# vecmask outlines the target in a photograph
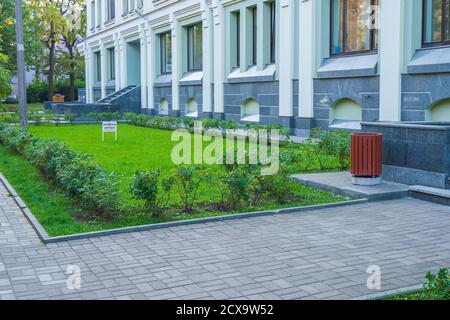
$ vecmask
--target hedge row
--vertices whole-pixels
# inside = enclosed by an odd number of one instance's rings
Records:
[[[26,131],[10,125],[0,124],[0,142],[10,149],[19,153],[25,157],[29,162],[35,166],[50,180],[56,183],[69,196],[78,200],[83,208],[90,210],[93,214],[105,216],[110,215],[116,212],[118,195],[118,179],[114,174],[107,172],[94,162],[91,156],[83,154],[78,154],[72,151],[63,143],[56,140],[39,138]]]

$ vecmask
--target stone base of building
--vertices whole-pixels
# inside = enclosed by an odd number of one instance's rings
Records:
[[[226,114],[222,113],[213,112],[212,114],[212,118],[216,119],[217,120],[223,120],[225,119],[225,115]]]
[[[168,116],[173,117],[180,117],[180,110],[169,110],[169,112]]]
[[[315,122],[314,118],[295,118],[293,129],[293,134],[294,136],[303,137],[310,137],[311,133],[311,130],[314,128]]]
[[[383,165],[383,178],[384,180],[407,185],[420,185],[443,189],[450,189],[449,181],[449,177],[447,174],[404,167],[397,166]]]

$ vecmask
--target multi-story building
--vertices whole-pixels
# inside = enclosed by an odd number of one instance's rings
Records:
[[[278,123],[290,128],[298,135],[305,134],[313,127],[359,129],[361,121],[450,121],[450,0],[119,0],[86,0],[88,19],[87,37],[82,47],[86,60],[87,101],[92,103],[114,92],[132,86],[139,90],[141,109],[143,113],[174,116],[209,117],[267,124]]]

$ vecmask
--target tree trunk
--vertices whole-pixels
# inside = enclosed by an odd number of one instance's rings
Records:
[[[70,101],[75,101],[75,79],[76,81],[75,72],[75,64],[74,59],[73,48],[71,47],[67,49],[69,49],[70,63],[69,82],[70,80]]]
[[[54,87],[54,79],[55,59],[55,48],[56,44],[54,40],[51,40],[49,56],[49,64],[48,79],[48,83],[49,101],[51,101],[54,95],[55,88]]]

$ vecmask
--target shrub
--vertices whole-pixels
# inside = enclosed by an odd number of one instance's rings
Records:
[[[126,112],[128,113],[124,113],[124,118],[128,123],[135,124],[137,123],[137,116],[139,116],[135,113],[134,113]]]
[[[41,124],[44,117],[44,115],[42,113],[38,112],[31,112],[28,116],[30,121],[33,121],[35,125],[39,126]]]
[[[56,140],[50,140],[37,138],[27,132],[15,127],[4,124],[0,126],[0,142],[9,148],[25,156],[26,159],[40,170],[45,176],[58,184],[67,194],[80,200],[80,204],[84,207],[92,210],[93,214],[99,214],[103,215],[114,212],[117,208],[118,190],[118,179],[112,174],[105,171],[92,160],[92,157],[85,155],[79,155],[72,151],[64,144]]]
[[[320,140],[318,143],[319,149],[326,154],[335,156],[339,159],[340,169],[344,170],[348,169],[350,162],[350,135],[348,132],[340,131],[331,131],[327,132],[322,132],[320,135]]]
[[[154,216],[160,215],[167,207],[170,200],[170,194],[172,187],[172,182],[170,178],[161,178],[160,170],[156,169],[151,171],[137,171],[132,178],[131,191],[137,200],[144,200],[148,211]]]
[[[432,273],[428,273],[426,276],[426,281],[423,287],[423,289],[420,295],[420,300],[450,300],[450,269],[442,269],[435,275]]]
[[[81,205],[86,208],[90,209],[97,214],[105,215],[115,211],[117,207],[118,191],[118,183],[116,177],[111,173],[107,173],[93,161],[92,157],[84,155],[78,155],[65,165],[60,167],[57,172],[57,180],[69,196],[78,197],[81,201]]]
[[[27,100],[29,103],[33,103],[47,101],[48,99],[48,85],[47,81],[42,81],[38,80],[31,83],[27,88]]]
[[[76,116],[77,115],[70,113],[69,114],[65,114],[64,116],[64,120],[70,123],[71,124],[73,124],[74,120],[75,122]]]
[[[249,166],[244,165],[240,166],[236,165],[228,165],[224,173],[219,172],[217,178],[216,178],[220,185],[221,203],[220,202],[221,209],[227,210],[241,208],[245,202],[248,202],[251,196],[252,186],[256,178],[256,172]]]
[[[182,202],[184,212],[189,213],[194,213],[194,205],[200,185],[204,182],[208,176],[206,172],[199,167],[189,166],[181,166],[174,169],[172,178],[174,183],[177,187],[178,193]]]

